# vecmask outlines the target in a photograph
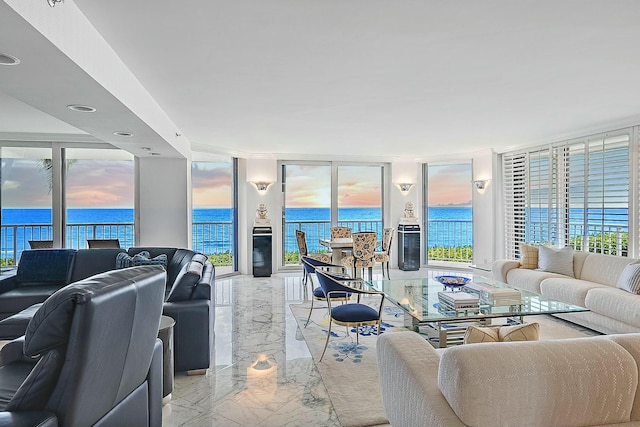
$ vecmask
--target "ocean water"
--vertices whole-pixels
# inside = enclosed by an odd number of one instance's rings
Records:
[[[91,231],[72,224],[131,224],[134,220],[134,209],[114,209],[68,209],[68,247],[77,247],[88,238],[112,238],[117,236],[125,246],[133,245],[133,227],[97,227],[93,236]],[[28,247],[27,240],[51,240],[51,209],[2,209],[2,227],[1,240],[3,257],[13,253],[14,245],[17,252]],[[206,253],[230,252],[232,239],[232,208],[199,208],[193,210],[193,248]],[[431,207],[428,212],[429,217],[428,246],[472,246],[472,210],[468,207]],[[307,233],[307,241],[311,252],[321,250],[317,239],[329,237],[330,208],[287,208],[286,213],[287,225],[285,239],[285,251],[296,252],[295,229],[301,229]],[[351,226],[356,231],[376,231],[382,236],[381,208],[343,208],[338,211],[340,225]],[[588,222],[613,224],[625,227],[628,221],[627,209],[588,209],[587,214]],[[543,220],[550,213],[542,208],[527,211],[529,218]],[[583,222],[584,213],[583,209],[570,209],[570,222]],[[14,229],[11,225],[27,224],[31,227]],[[271,212],[272,221],[279,220],[277,215]]]

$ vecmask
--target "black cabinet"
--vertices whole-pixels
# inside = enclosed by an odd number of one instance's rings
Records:
[[[407,271],[415,271],[420,269],[420,226],[416,224],[399,224],[398,229],[398,266],[400,270]]]
[[[272,231],[271,227],[259,227],[257,226],[253,228],[253,277],[269,277],[272,273]]]

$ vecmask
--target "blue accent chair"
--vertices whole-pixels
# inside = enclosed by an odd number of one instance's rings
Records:
[[[331,274],[338,277],[349,278],[346,274],[346,270],[344,266],[324,262],[309,256],[303,256],[301,259],[305,274],[304,287],[306,292],[307,279],[311,280],[311,284],[313,285],[313,279],[311,274],[315,273],[318,268],[326,271],[337,270],[339,271]],[[320,286],[313,288],[313,294],[311,300],[311,305],[308,317],[304,327],[306,328],[310,320],[314,304],[314,301],[326,301],[326,295]],[[337,293],[331,297],[332,299],[346,302],[351,295],[351,293]]]
[[[358,328],[361,326],[376,325],[380,332],[382,310],[384,299],[384,293],[382,292],[363,288],[364,282],[361,280],[346,279],[338,277],[317,268],[316,275],[323,291],[326,296],[326,300],[329,308],[330,319],[326,342],[321,356],[319,361],[321,362],[326,351],[331,335],[331,329],[333,323],[347,327],[347,334],[350,327],[356,327],[356,342],[359,343],[359,332]],[[337,306],[332,306],[332,298],[336,295],[344,294],[345,293],[352,293],[357,295],[356,303],[352,302]],[[365,304],[360,303],[360,299],[361,295],[377,295],[381,298],[377,309]]]

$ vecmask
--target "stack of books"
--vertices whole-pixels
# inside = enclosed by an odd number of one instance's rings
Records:
[[[479,297],[480,296],[465,292],[438,292],[439,303],[442,304],[448,308],[455,310],[470,309],[479,309]]]
[[[498,287],[485,283],[472,282],[466,285],[465,288],[475,294],[477,294],[482,302],[488,304],[495,306],[505,306],[518,305],[522,304],[520,291],[516,289]]]

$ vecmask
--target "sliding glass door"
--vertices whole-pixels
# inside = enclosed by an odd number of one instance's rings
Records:
[[[383,219],[383,188],[384,164],[348,164],[333,162],[282,162],[281,175],[283,194],[283,250],[283,265],[291,265],[298,264],[298,248],[295,236],[295,230],[305,231],[309,252],[323,252],[327,249],[319,244],[319,239],[330,238],[330,228],[337,225],[351,227],[353,232],[364,231],[376,231],[382,237]]]

